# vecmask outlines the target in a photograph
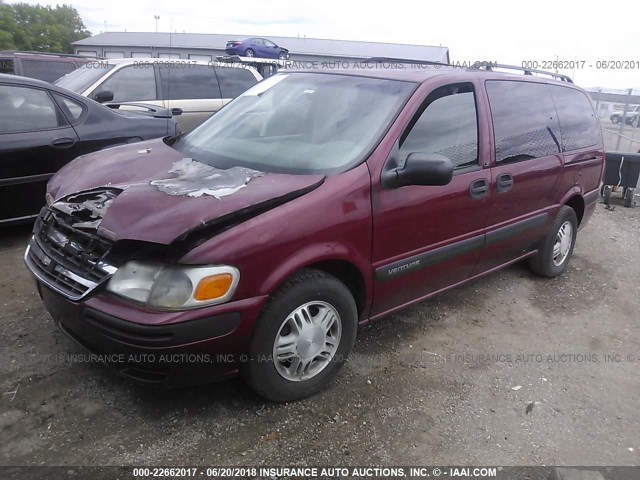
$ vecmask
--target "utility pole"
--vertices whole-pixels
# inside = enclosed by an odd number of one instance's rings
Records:
[[[158,15],[154,15],[155,23],[155,31],[157,34],[158,30],[158,21],[160,18],[160,16]]]

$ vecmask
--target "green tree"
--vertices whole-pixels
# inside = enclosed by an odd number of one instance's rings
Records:
[[[70,43],[92,35],[87,30],[77,10],[72,6],[64,4],[54,7],[21,3],[9,5],[0,0],[0,49],[11,49],[73,53],[73,47]]]

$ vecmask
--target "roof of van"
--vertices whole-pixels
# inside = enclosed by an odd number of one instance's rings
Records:
[[[520,80],[569,86],[575,86],[572,82],[556,80],[551,77],[531,75],[526,75],[521,72],[506,72],[472,68],[464,68],[445,65],[404,65],[400,68],[390,68],[384,64],[375,64],[369,63],[361,68],[335,69],[325,66],[320,66],[320,68],[280,70],[281,73],[305,72],[363,76],[374,78],[408,81],[420,83],[437,76],[474,77],[479,76],[484,79]],[[550,71],[548,75],[555,75]]]

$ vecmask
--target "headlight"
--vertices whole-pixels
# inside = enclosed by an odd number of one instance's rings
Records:
[[[168,265],[131,261],[120,267],[110,280],[107,286],[107,290],[118,295],[158,309],[173,310],[194,308],[222,303],[228,301],[232,296],[238,283],[240,274],[237,268],[228,266],[192,266]]]

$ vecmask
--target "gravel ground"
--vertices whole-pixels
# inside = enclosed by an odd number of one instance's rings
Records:
[[[522,265],[513,266],[382,320],[360,331],[353,356],[330,388],[309,400],[283,405],[264,403],[237,379],[197,388],[169,391],[148,390],[130,384],[98,365],[43,361],[36,355],[80,353],[79,349],[58,331],[42,306],[21,259],[30,229],[26,227],[0,230],[0,340],[1,344],[0,391],[1,465],[225,464],[229,465],[286,464],[309,465],[423,464],[548,465],[638,465],[640,461],[640,359],[639,272],[640,209],[617,208],[609,212],[600,203],[590,224],[580,232],[574,256],[564,276],[551,280],[537,279]]]

